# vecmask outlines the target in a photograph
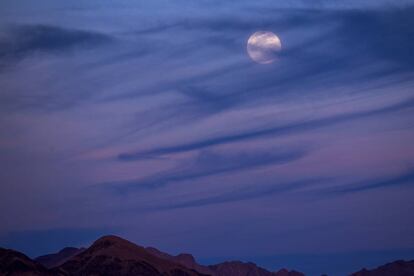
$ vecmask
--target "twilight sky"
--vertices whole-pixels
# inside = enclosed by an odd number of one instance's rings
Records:
[[[86,245],[103,234],[114,233],[142,245],[150,245],[172,253],[187,251],[204,261],[230,257],[255,261],[273,270],[287,265],[309,273],[344,273],[398,258],[414,258],[414,53],[414,1],[248,1],[188,0],[120,1],[22,1],[0,1],[0,245],[21,250],[31,256],[48,253],[67,245]],[[252,62],[246,52],[246,42],[251,34],[259,30],[272,31],[281,38],[283,49],[277,62],[265,66]],[[355,262],[328,266],[339,256],[360,256]],[[309,261],[309,257],[318,255],[327,262]]]

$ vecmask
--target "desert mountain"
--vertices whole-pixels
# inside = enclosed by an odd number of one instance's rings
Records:
[[[19,252],[13,250],[0,248],[0,274],[1,276],[5,275],[10,276],[33,276],[54,275],[44,267],[38,263],[32,260],[25,255]]]
[[[114,275],[125,276],[204,276],[208,275],[215,276],[305,276],[301,273],[284,269],[274,272],[270,272],[254,264],[237,261],[224,262],[216,265],[205,266],[198,264],[192,255],[188,254],[171,255],[150,247],[146,248],[139,246],[124,239],[114,236],[105,236],[95,241],[88,249],[65,248],[57,253],[42,256],[32,260],[23,254],[13,250],[0,248],[0,276],[75,276],[87,276],[91,275],[110,276]],[[396,261],[369,271],[364,269],[350,276],[414,276],[414,261]]]
[[[74,256],[84,251],[86,249],[84,248],[66,247],[57,253],[40,256],[34,259],[37,262],[41,264],[47,268],[52,268],[60,266]]]
[[[117,275],[121,276],[125,275],[136,275],[149,276],[153,275],[172,276],[196,276],[201,274],[178,264],[165,259],[159,258],[145,250],[146,249],[121,238],[114,236],[105,236],[96,241],[87,249],[81,253],[76,255],[58,268],[69,275]]]
[[[251,262],[247,263],[238,261],[233,261],[229,262],[226,262],[215,265],[209,266],[215,273],[214,275],[221,276],[236,276],[240,275],[247,276],[304,276],[304,274],[297,272],[293,271],[289,271],[285,269],[283,269],[277,272],[271,272],[264,269]]]
[[[364,269],[360,271],[353,274],[351,275],[354,276],[413,276],[414,274],[414,261],[407,261],[399,260],[379,267],[375,269],[371,270]]]
[[[176,256],[173,256],[167,253],[158,250],[158,249],[151,247],[147,247],[146,250],[150,253],[160,258],[172,261],[173,262],[180,264],[188,268],[196,271],[202,274],[211,275],[215,275],[214,271],[208,267],[198,264],[193,256],[190,254],[183,253]]]
[[[147,247],[146,250],[152,254],[157,256],[180,264],[186,267],[194,270],[202,274],[210,275],[215,276],[304,276],[304,274],[294,271],[290,271],[283,269],[277,272],[270,272],[260,267],[253,263],[248,263],[237,261],[233,261],[220,263],[215,265],[208,266],[204,266],[197,263],[195,259],[191,254],[183,253],[176,256],[173,256],[169,254],[152,247]]]
[[[226,262],[211,266],[209,267],[216,272],[216,275],[221,276],[227,275],[232,276],[236,275],[261,276],[270,276],[274,275],[270,272],[264,269],[257,266],[256,264],[252,263],[246,263],[238,261],[233,261],[229,262]]]
[[[304,276],[304,274],[303,273],[292,270],[293,271],[289,271],[285,269],[283,269],[279,270],[280,271],[274,273],[273,275],[276,276]]]

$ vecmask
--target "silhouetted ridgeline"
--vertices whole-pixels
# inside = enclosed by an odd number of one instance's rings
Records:
[[[351,275],[354,276],[409,276],[414,275],[414,260],[406,262],[408,261],[399,260],[379,267],[375,269],[371,270],[364,269],[360,271],[353,274]]]
[[[282,269],[276,272],[271,272],[252,263],[246,263],[238,261],[231,261],[209,266],[199,265],[191,254],[181,254],[173,256],[150,247],[145,248],[115,236],[105,236],[95,241],[88,249],[68,247],[63,249],[57,253],[41,256],[33,260],[21,253],[13,250],[0,248],[0,276],[7,275],[14,276],[54,275],[61,276],[107,275],[128,276],[132,275],[147,276],[157,275],[170,276],[201,276],[205,275],[218,276],[304,276],[303,273]],[[355,273],[351,276],[414,276],[414,261],[408,262],[398,261],[380,267],[371,271],[365,269]]]

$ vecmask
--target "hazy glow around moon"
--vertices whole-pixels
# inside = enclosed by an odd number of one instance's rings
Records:
[[[247,51],[251,59],[256,62],[262,64],[267,64],[272,63],[278,59],[278,53],[282,50],[281,42],[278,36],[271,32],[259,31],[252,34],[248,40],[247,45]]]

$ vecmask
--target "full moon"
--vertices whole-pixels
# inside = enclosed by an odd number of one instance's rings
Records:
[[[282,50],[281,42],[278,36],[271,32],[263,31],[258,31],[251,35],[247,43],[247,50],[248,54],[252,60],[258,63],[263,64],[268,64],[272,63],[278,59],[278,53]]]

